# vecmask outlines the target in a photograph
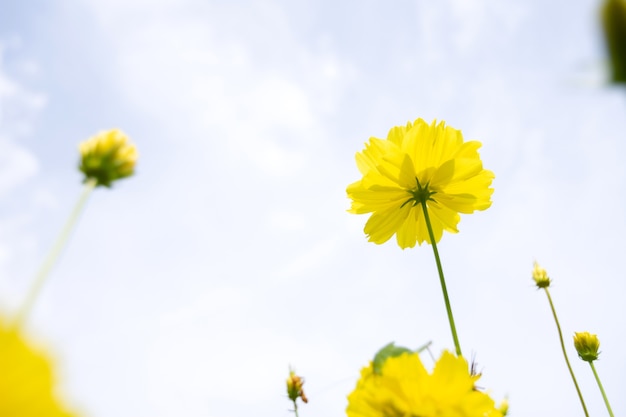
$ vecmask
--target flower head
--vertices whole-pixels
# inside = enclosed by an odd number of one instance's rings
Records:
[[[599,355],[599,349],[600,343],[597,335],[586,332],[575,332],[574,339],[574,345],[577,351],[580,358],[585,361],[590,362],[598,359]]]
[[[110,187],[113,181],[133,175],[135,166],[138,156],[136,148],[129,140],[127,136],[119,130],[115,129],[101,132],[80,144],[79,147],[81,158],[79,168],[85,175],[85,181],[91,179],[95,180],[97,186],[101,186]]]
[[[32,348],[23,337],[18,330],[0,321],[0,416],[7,417],[69,417],[74,416],[63,408],[55,395],[53,375],[51,365],[46,357]]]
[[[551,281],[548,275],[546,270],[544,269],[535,261],[534,263],[534,267],[532,272],[532,276],[538,288],[546,288],[550,286]]]
[[[309,401],[303,391],[303,385],[304,381],[301,377],[297,376],[293,370],[290,370],[290,374],[286,381],[288,397],[295,403],[295,402],[299,396],[305,404]]]
[[[360,379],[355,389],[348,397],[347,417],[402,417],[409,416],[432,417],[448,416],[465,417],[502,417],[502,413],[488,395],[475,389],[475,383],[480,376],[469,373],[467,361],[462,357],[458,357],[449,352],[444,352],[436,364],[431,375],[426,370],[417,353],[404,353],[398,356],[388,358],[384,363],[381,374],[375,374],[372,365],[363,368]]]
[[[379,244],[386,242],[395,234],[399,246],[403,249],[431,241],[426,224],[425,210],[431,222],[435,243],[440,240],[444,230],[455,233],[460,219],[459,213],[470,213],[490,207],[493,190],[490,186],[494,177],[492,172],[484,169],[477,150],[482,145],[476,141],[464,142],[460,131],[435,121],[429,125],[423,119],[390,129],[386,140],[371,137],[363,151],[356,154],[357,165],[363,177],[347,187],[347,193],[352,202],[349,212],[357,214],[373,213],[364,227],[370,241]]]

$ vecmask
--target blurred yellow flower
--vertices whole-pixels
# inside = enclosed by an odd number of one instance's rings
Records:
[[[608,55],[612,82],[626,84],[626,0],[604,0],[601,10],[601,17],[604,34],[606,48]]]
[[[96,181],[96,186],[101,186],[110,187],[113,181],[133,175],[135,166],[138,156],[136,148],[122,131],[115,129],[113,130],[103,131],[83,142],[79,146],[81,157],[79,169],[85,174],[85,181],[92,179]]]
[[[18,330],[0,321],[0,416],[5,417],[68,417],[75,416],[63,408],[55,396],[53,375],[51,365],[46,357],[29,346]]]
[[[490,186],[494,177],[493,172],[484,169],[478,152],[481,143],[477,141],[464,142],[460,131],[435,121],[429,125],[423,119],[390,129],[386,140],[371,137],[363,151],[356,154],[357,165],[363,177],[347,187],[347,193],[352,202],[350,212],[356,214],[373,213],[366,223],[364,231],[369,237],[369,241],[379,244],[386,242],[395,234],[400,248],[414,247],[416,243],[431,243],[422,206],[426,205],[436,243],[440,240],[444,230],[455,233],[460,219],[459,213],[471,213],[477,210],[484,210],[490,207],[493,190]]]
[[[386,360],[380,374],[375,374],[371,364],[363,369],[356,388],[348,397],[347,417],[404,417],[408,416],[435,417],[502,417],[502,413],[489,396],[475,388],[475,383],[480,376],[469,373],[467,361],[462,357],[458,357],[449,352],[444,352],[430,375],[423,365],[417,353],[404,353]]]
[[[532,276],[538,288],[545,288],[550,286],[551,281],[548,275],[546,270],[543,268],[535,261],[532,273]]]
[[[599,355],[599,351],[600,343],[597,335],[586,332],[575,332],[574,339],[574,345],[580,358],[585,361],[591,362],[598,359]]]

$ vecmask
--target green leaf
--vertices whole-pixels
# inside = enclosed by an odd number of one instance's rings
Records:
[[[399,346],[395,346],[395,342],[391,342],[379,350],[374,357],[373,362],[373,370],[375,375],[381,375],[384,363],[387,359],[391,357],[395,357],[399,356],[404,353],[412,353],[412,350],[404,347]]]

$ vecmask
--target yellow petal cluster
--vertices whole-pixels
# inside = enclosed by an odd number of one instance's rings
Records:
[[[356,388],[348,397],[347,417],[405,417],[409,416],[430,417],[502,417],[502,413],[488,395],[475,389],[475,382],[479,379],[479,375],[472,375],[469,370],[467,361],[462,357],[458,357],[449,352],[444,352],[436,364],[431,374],[426,370],[417,353],[404,353],[399,356],[387,358],[380,374],[375,374],[371,364],[363,369]]]
[[[538,288],[546,288],[550,286],[551,282],[546,270],[543,268],[535,261],[532,273],[533,278]]]
[[[5,417],[71,417],[75,415],[70,413],[59,403],[55,396],[53,375],[51,365],[46,357],[31,347],[16,328],[11,327],[0,321],[0,416]]]
[[[348,186],[347,193],[352,202],[350,212],[356,214],[372,213],[365,226],[364,230],[370,241],[379,244],[386,242],[395,234],[398,245],[402,248],[413,247],[424,242],[431,243],[422,206],[426,205],[436,243],[440,240],[445,230],[456,234],[461,212],[465,214],[490,208],[493,190],[490,186],[494,178],[494,173],[484,169],[478,151],[481,143],[477,141],[464,142],[461,132],[440,122],[433,121],[430,125],[420,118],[413,123],[395,127],[390,130],[386,140],[371,137],[363,151],[356,154],[357,165],[363,178]]]
[[[117,129],[107,131],[103,131],[83,142],[79,146],[81,157],[79,169],[85,174],[85,181],[91,179],[95,180],[97,186],[101,186],[110,187],[113,181],[133,175],[138,155],[136,147],[131,143],[126,135],[121,131]]]
[[[600,343],[598,338],[596,334],[592,334],[588,332],[575,332],[574,339],[574,344],[578,354],[581,359],[585,361],[590,362],[597,360],[599,356],[599,351]]]

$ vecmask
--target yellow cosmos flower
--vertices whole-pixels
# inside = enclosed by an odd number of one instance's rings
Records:
[[[96,181],[96,186],[101,186],[110,187],[113,181],[133,175],[135,166],[138,156],[136,148],[122,131],[115,129],[101,132],[80,144],[79,149],[81,155],[81,159],[79,168],[85,175],[85,181],[92,179]]]
[[[386,242],[395,234],[400,248],[414,247],[416,243],[431,242],[422,205],[426,206],[436,243],[440,240],[445,230],[456,234],[460,218],[459,213],[472,213],[476,210],[484,210],[490,207],[493,190],[490,186],[494,177],[493,172],[484,169],[478,152],[481,143],[477,141],[464,142],[460,131],[435,121],[429,125],[423,119],[390,129],[386,140],[371,137],[363,151],[356,154],[357,165],[363,178],[347,187],[347,193],[352,202],[350,212],[357,214],[373,213],[366,223],[364,231],[369,237],[369,241],[379,244]]]
[[[0,321],[0,416],[5,417],[72,417],[73,415],[64,409],[55,397],[53,376],[50,364],[45,356],[31,348],[17,330]]]
[[[458,357],[449,352],[444,352],[430,375],[423,365],[417,353],[404,353],[399,356],[387,358],[380,374],[375,374],[371,364],[363,369],[356,388],[348,397],[347,417],[404,417],[409,416],[432,417],[502,417],[502,413],[488,395],[475,389],[475,383],[480,376],[469,373],[467,361],[462,357]]]

